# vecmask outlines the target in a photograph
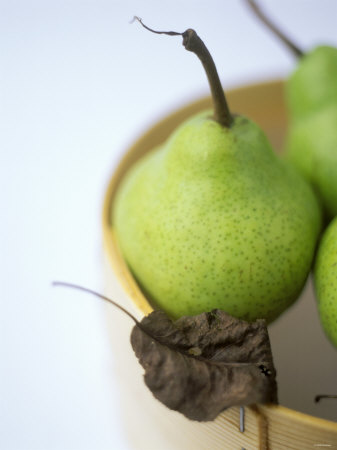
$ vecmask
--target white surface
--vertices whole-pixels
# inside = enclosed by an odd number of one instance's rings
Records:
[[[140,15],[148,25],[158,29],[183,31],[189,27],[195,28],[212,53],[225,87],[287,74],[295,64],[293,58],[253,17],[241,1],[161,1],[43,0],[0,0],[0,94],[1,268],[0,381],[0,448],[6,450],[129,449],[119,417],[119,388],[114,379],[114,357],[109,344],[103,306],[98,300],[82,293],[51,287],[51,280],[58,279],[78,283],[102,292],[103,286],[100,214],[105,187],[114,167],[127,145],[147,126],[175,107],[208,91],[206,78],[196,57],[183,49],[180,38],[152,35],[137,25],[128,23],[134,14]],[[318,42],[327,42],[337,45],[337,2],[333,0],[280,0],[274,1],[260,0],[266,9],[305,50]]]

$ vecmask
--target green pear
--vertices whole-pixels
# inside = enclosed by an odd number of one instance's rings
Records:
[[[316,191],[325,210],[327,217],[331,218],[337,215],[337,101],[336,104],[329,104],[290,124],[287,140],[287,157],[291,162],[312,185]]]
[[[318,305],[318,309],[323,329],[333,345],[337,348],[337,217],[329,225],[324,233],[318,249],[314,272],[315,291]]]
[[[329,46],[318,46],[308,52],[304,53],[283,34],[264,14],[253,0],[246,0],[256,14],[286,45],[298,57],[298,63],[296,68],[287,80],[285,88],[285,98],[289,119],[289,125],[285,151],[286,157],[306,178],[313,186],[319,197],[328,219],[334,217],[337,213],[337,61],[337,48]]]
[[[119,187],[113,210],[113,222],[121,250],[135,277],[154,305],[164,310],[173,318],[196,314],[218,308],[236,317],[251,321],[261,317],[270,322],[282,313],[300,294],[310,269],[321,224],[320,208],[311,187],[295,170],[277,157],[262,130],[248,118],[229,114],[220,82],[209,77],[215,108],[215,116],[209,111],[201,113],[181,124],[162,146],[153,150],[131,168]],[[186,45],[184,32],[184,44],[188,50],[192,47],[203,63],[207,73],[214,73],[215,66],[199,55],[197,44]]]
[[[300,56],[296,68],[290,76],[286,86],[287,103],[291,120],[300,120],[313,113],[319,110],[323,111],[328,106],[333,105],[337,106],[337,48],[326,46],[319,46]]]
[[[286,94],[288,109],[290,118],[289,129],[286,145],[286,154],[289,159],[312,184],[319,196],[329,219],[337,214],[337,48],[321,46],[315,49],[302,57],[295,72],[291,75],[287,83]]]

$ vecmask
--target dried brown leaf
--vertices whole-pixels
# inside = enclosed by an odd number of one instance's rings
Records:
[[[220,310],[213,311],[195,316],[182,317],[173,323],[163,311],[154,311],[133,328],[131,335],[131,344],[140,363],[145,370],[144,380],[154,396],[169,408],[180,412],[190,419],[200,421],[207,421],[215,419],[219,413],[225,409],[236,405],[240,406],[261,403],[277,402],[276,372],[274,367],[267,328],[264,320],[249,323],[235,318]]]

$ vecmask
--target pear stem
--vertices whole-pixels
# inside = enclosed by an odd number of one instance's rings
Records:
[[[183,37],[183,45],[185,49],[194,53],[200,60],[205,70],[208,80],[212,96],[214,111],[214,120],[223,126],[229,128],[233,122],[233,118],[229,110],[226,98],[212,57],[204,43],[193,29],[188,29],[182,33],[170,31],[157,31],[150,28],[144,24],[140,18],[135,16],[134,19],[141,23],[143,27],[152,32],[158,34],[164,34],[172,36],[179,35]]]
[[[258,18],[284,43],[297,58],[303,57],[304,53],[300,48],[296,45],[267,17],[254,0],[246,0],[247,3],[253,11]]]

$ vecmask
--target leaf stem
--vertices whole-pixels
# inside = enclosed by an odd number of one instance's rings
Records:
[[[114,301],[107,297],[96,292],[92,290],[75,284],[64,282],[59,281],[55,281],[51,284],[54,286],[59,286],[71,288],[79,290],[92,294],[101,299],[110,303],[119,309],[131,318],[136,324],[137,325],[139,325],[139,321],[128,311],[120,305]]]
[[[183,37],[183,45],[185,49],[194,53],[198,57],[202,64],[207,76],[212,96],[214,111],[214,119],[221,125],[228,128],[232,125],[233,119],[228,107],[227,101],[224,93],[214,61],[205,44],[193,29],[188,29],[182,33],[171,31],[157,31],[152,29],[145,25],[139,17],[135,16],[133,20],[137,20],[143,27],[152,32],[158,34],[165,34],[171,36],[179,35]]]

